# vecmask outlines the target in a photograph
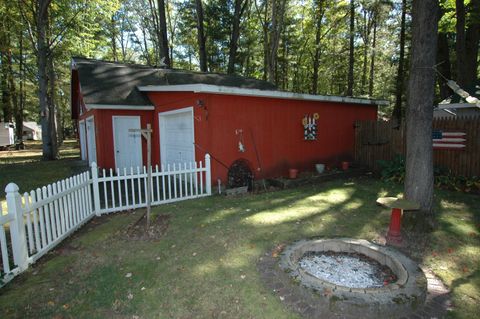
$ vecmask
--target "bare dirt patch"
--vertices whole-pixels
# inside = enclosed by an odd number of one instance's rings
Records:
[[[150,225],[147,230],[147,219],[145,213],[137,220],[126,228],[124,235],[127,240],[145,240],[156,241],[163,237],[166,232],[168,228],[170,216],[168,215],[157,215],[151,216]]]

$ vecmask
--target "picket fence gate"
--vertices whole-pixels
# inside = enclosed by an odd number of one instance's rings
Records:
[[[0,287],[28,268],[33,263],[93,217],[108,213],[123,211],[148,206],[146,193],[148,180],[147,167],[141,167],[119,170],[99,170],[96,164],[92,163],[91,170],[37,189],[21,195],[18,186],[12,182],[6,186],[7,214],[4,215],[0,205],[0,248],[1,252],[0,273]],[[206,153],[204,162],[180,163],[153,168],[151,176],[151,205],[157,205],[212,195],[211,184],[210,156]]]

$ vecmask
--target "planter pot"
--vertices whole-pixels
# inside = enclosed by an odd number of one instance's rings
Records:
[[[289,169],[289,178],[292,179],[296,179],[298,175],[299,170],[297,169]]]
[[[348,170],[349,166],[349,162],[345,161],[344,160],[341,164],[342,170]]]
[[[325,170],[325,164],[315,164],[316,171],[320,174],[322,174]]]

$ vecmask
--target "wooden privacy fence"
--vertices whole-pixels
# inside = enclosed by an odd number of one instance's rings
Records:
[[[454,174],[467,177],[480,176],[480,116],[470,116],[466,117],[444,118],[433,119],[433,131],[444,133],[465,133],[459,137],[464,146],[456,149],[444,148],[434,148],[434,165],[440,167],[450,169]],[[378,162],[380,160],[391,160],[397,155],[405,155],[406,151],[405,130],[405,126],[396,129],[391,122],[379,121],[360,121],[355,124],[355,161],[360,164],[368,167],[378,172],[381,168]]]
[[[12,182],[6,186],[7,212],[5,216],[0,205],[0,287],[29,266],[89,220],[96,215],[133,209],[147,206],[147,168],[134,168],[112,171],[102,170],[100,175],[97,166],[93,162],[91,172],[86,172],[21,195],[18,186]],[[206,154],[204,163],[200,162],[175,164],[154,168],[150,187],[152,204],[156,205],[211,195],[210,155]]]

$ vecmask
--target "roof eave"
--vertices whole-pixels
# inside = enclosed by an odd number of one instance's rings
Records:
[[[153,110],[156,108],[152,105],[122,105],[114,104],[116,105],[110,104],[85,104],[88,110],[95,109],[117,110]]]
[[[157,85],[141,86],[136,87],[143,92],[183,92],[206,93],[216,94],[235,95],[260,97],[286,99],[303,100],[347,103],[373,105],[388,105],[388,101],[384,100],[363,99],[357,98],[334,96],[329,96],[306,94],[280,91],[264,90],[222,86],[202,84],[188,84],[184,85],[169,85],[159,86]]]

